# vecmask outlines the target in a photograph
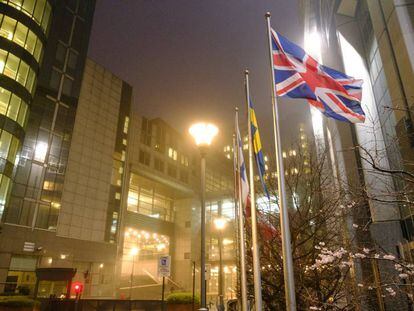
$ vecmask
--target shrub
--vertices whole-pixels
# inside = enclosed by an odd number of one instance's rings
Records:
[[[2,296],[4,297],[0,297],[0,308],[1,306],[13,308],[32,307],[36,307],[40,306],[40,302],[26,297],[24,296]]]
[[[192,300],[193,298],[192,293],[184,292],[175,292],[177,293],[172,293],[166,298],[166,302],[169,304],[192,304]],[[194,298],[195,304],[199,304],[199,299],[197,295]]]
[[[27,286],[20,286],[16,289],[18,289],[19,294],[23,296],[27,296],[30,295],[30,288]]]

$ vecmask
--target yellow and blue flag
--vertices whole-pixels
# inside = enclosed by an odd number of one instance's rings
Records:
[[[260,179],[264,192],[269,199],[270,197],[266,185],[264,181],[264,175],[266,172],[266,168],[263,154],[261,141],[255,112],[253,108],[252,100],[249,98],[249,104],[250,122],[253,147],[255,157],[259,175]]]

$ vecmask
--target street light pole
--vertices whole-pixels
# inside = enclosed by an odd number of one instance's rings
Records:
[[[207,150],[211,143],[213,139],[218,133],[218,128],[214,125],[210,123],[196,123],[190,127],[189,132],[193,137],[197,146],[199,147],[201,158],[201,229],[201,241],[200,276],[201,282],[200,286],[201,306],[200,311],[207,311],[206,282],[206,270],[205,272],[206,264],[205,248],[206,232],[206,228],[205,219],[206,215],[205,200],[206,185],[205,187],[206,171],[206,159],[205,159]]]
[[[223,282],[223,267],[222,252],[223,244],[222,231],[220,230],[218,243],[219,251],[219,311],[224,311],[224,301]]]
[[[206,150],[200,146],[201,160],[201,287],[200,285],[201,293],[201,308],[198,310],[207,310],[206,299],[206,277],[205,264],[206,266],[205,249],[206,232],[205,215],[206,211],[205,204],[205,181],[206,159],[205,161]]]
[[[129,299],[129,310],[132,310],[132,294],[133,278],[134,270],[135,256],[136,255],[132,254],[132,266],[130,278],[130,282]]]
[[[222,233],[226,225],[226,221],[225,219],[221,217],[214,220],[214,224],[219,233],[218,239],[219,255],[219,269],[218,284],[219,288],[218,292],[219,296],[219,300],[218,311],[224,311],[225,309],[224,304],[223,277],[223,261],[222,259],[223,237]],[[219,215],[221,215],[221,208],[219,208]]]
[[[133,279],[134,271],[135,257],[138,253],[138,248],[134,247],[133,247],[130,252],[130,253],[132,257],[132,266],[130,278],[130,282],[129,299],[129,307],[131,311],[132,305],[132,293]]]

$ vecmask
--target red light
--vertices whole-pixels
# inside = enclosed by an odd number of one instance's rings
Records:
[[[73,284],[73,288],[76,294],[80,294],[83,290],[83,284],[81,283],[77,283],[79,282]]]

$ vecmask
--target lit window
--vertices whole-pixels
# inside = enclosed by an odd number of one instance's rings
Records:
[[[287,156],[286,152],[284,150],[282,153],[283,158],[286,158]]]
[[[35,149],[34,160],[41,162],[44,162],[45,160],[48,149],[48,144],[44,142],[38,142],[36,145]]]
[[[48,181],[44,181],[43,188],[45,190],[54,190],[54,182]]]
[[[175,162],[177,159],[177,151],[170,147],[168,150],[168,156],[174,160]]]
[[[134,207],[138,206],[138,193],[134,191],[132,191],[130,190],[128,194],[128,206],[136,206]]]
[[[129,123],[129,118],[127,115],[125,118],[123,131],[126,135],[128,133]]]

